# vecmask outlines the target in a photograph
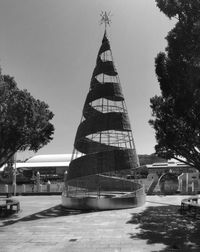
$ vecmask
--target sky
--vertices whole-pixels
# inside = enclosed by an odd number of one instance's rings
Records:
[[[157,8],[154,0],[0,0],[0,63],[3,73],[14,77],[20,89],[26,89],[36,98],[46,102],[51,110],[55,115],[52,121],[55,128],[54,139],[47,145],[39,150],[36,154],[63,154],[72,152],[75,135],[81,118],[84,102],[89,89],[90,81],[103,35],[105,26],[100,25],[100,15],[102,11],[111,12],[111,25],[107,29],[115,65],[119,75],[131,123],[137,154],[150,154],[154,152],[154,147],[156,143],[154,131],[148,123],[151,117],[150,98],[160,94],[159,85],[155,74],[154,59],[159,52],[164,50],[167,45],[165,38],[167,34],[174,26],[174,21],[169,19]],[[23,160],[35,154],[30,152],[17,153],[19,158]]]

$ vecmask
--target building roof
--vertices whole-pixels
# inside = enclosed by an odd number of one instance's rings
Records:
[[[188,168],[192,168],[192,167],[182,162],[175,162],[169,161],[165,163],[155,163],[147,165],[145,166],[149,169],[156,168],[174,168],[181,167]]]
[[[71,160],[72,154],[49,154],[47,155],[37,155],[33,157],[32,157],[25,162],[17,162],[16,164],[16,168],[19,169],[27,170],[33,168],[47,168],[47,169],[51,167],[68,167]],[[0,172],[3,172],[4,168],[5,170],[6,165],[2,165],[4,166],[0,167]]]
[[[24,162],[26,163],[16,163],[16,168],[18,169],[22,168],[23,169],[38,168],[39,168],[43,167],[41,168],[57,167],[68,167],[70,162],[38,162],[28,163]]]
[[[50,162],[70,162],[71,160],[72,154],[50,154],[46,155],[37,155],[32,157],[25,162],[27,163],[33,163]]]
[[[35,168],[47,168],[47,169],[51,167],[68,167],[71,160],[72,154],[50,154],[46,155],[37,155],[33,157],[32,157],[25,162],[23,163],[16,163],[16,168],[28,169]]]

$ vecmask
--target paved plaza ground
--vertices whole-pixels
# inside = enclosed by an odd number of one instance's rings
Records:
[[[181,214],[180,209],[181,199],[188,196],[147,196],[147,200],[144,207],[122,210],[91,212],[71,211],[63,209],[60,204],[61,200],[61,196],[18,196],[21,206],[21,211],[13,216],[9,218],[0,219],[0,252],[18,251],[23,252],[36,252],[45,251],[58,252],[62,251],[69,252],[77,252],[110,251],[117,252],[121,251],[134,252],[165,251],[200,251],[200,218],[197,216]]]

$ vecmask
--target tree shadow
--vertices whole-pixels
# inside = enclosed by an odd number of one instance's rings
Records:
[[[20,222],[24,222],[42,219],[49,218],[53,218],[57,217],[75,215],[87,213],[92,211],[80,210],[73,210],[64,208],[62,205],[57,205],[55,206],[44,210],[27,216],[20,219],[17,213],[15,213],[11,216],[4,219],[2,221],[0,224],[0,227],[11,225]]]
[[[155,206],[149,207],[142,212],[137,214],[132,214],[132,219],[126,223],[129,224],[136,224],[138,229],[136,233],[130,233],[130,239],[142,239],[147,241],[147,244],[162,244],[166,245],[166,248],[160,251],[166,252],[169,251],[200,251],[200,236],[199,238],[200,230],[200,215],[192,213],[180,213],[180,206],[170,205],[160,206]]]

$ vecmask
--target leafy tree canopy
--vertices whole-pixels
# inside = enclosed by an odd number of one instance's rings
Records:
[[[167,158],[175,158],[184,157],[190,165],[200,169],[200,0],[190,1],[192,0],[156,0],[158,8],[170,18],[174,17],[178,20],[174,28],[170,31],[166,37],[168,44],[164,52],[159,53],[155,60],[155,69],[158,81],[160,85],[161,95],[153,97],[150,101],[151,105],[153,118],[149,123],[155,128],[157,144],[155,147],[157,155]]]
[[[36,151],[48,143],[52,140],[52,136],[54,132],[54,127],[49,121],[54,117],[53,113],[49,109],[46,103],[32,97],[30,93],[26,90],[20,90],[17,85],[13,78],[7,75],[1,75],[1,71],[0,74],[0,141],[0,166],[7,162],[10,157],[17,151],[20,150],[22,151],[27,150]]]

